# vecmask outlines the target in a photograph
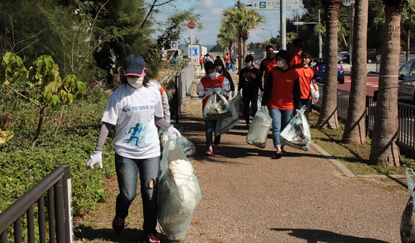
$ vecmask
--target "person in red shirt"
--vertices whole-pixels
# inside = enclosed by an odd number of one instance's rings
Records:
[[[267,47],[266,45],[266,56],[261,62],[260,67],[260,71],[264,78],[263,81],[263,85],[264,87],[267,80],[268,76],[268,75],[271,70],[277,66],[277,65],[274,53],[274,49],[272,45],[268,45]]]
[[[221,92],[226,98],[229,94],[230,90],[230,86],[229,82],[224,75],[217,73],[215,66],[213,62],[205,62],[205,68],[206,76],[201,79],[197,86],[196,91],[197,95],[202,99],[202,111],[205,107],[205,105],[209,97],[208,89],[214,89],[218,92]],[[219,147],[221,136],[215,134],[214,142],[212,138],[217,122],[216,120],[205,120],[206,135],[207,147],[206,155],[212,156],[213,155],[220,152]]]
[[[306,52],[302,52],[301,56],[302,62],[302,66],[299,66],[295,69],[299,76],[299,80],[301,97],[301,103],[302,105],[306,105],[307,109],[305,113],[304,114],[306,117],[308,121],[309,117],[309,113],[311,110],[312,99],[313,99],[311,91],[311,84],[316,92],[317,96],[319,96],[319,88],[315,80],[315,75],[314,71],[309,65],[309,64],[311,60],[311,56],[310,54]]]
[[[200,57],[199,61],[200,61],[201,70],[205,69],[204,68],[204,57],[201,53]]]
[[[291,53],[290,51],[291,59],[290,66],[293,67],[297,66],[302,64],[301,57],[302,50],[304,45],[303,41],[301,39],[297,38],[298,39],[294,39],[292,43],[293,47],[291,48],[293,49]]]
[[[290,66],[291,58],[289,52],[282,50],[277,53],[276,58],[278,67],[272,69],[268,76],[262,100],[262,105],[261,109],[266,109],[263,107],[267,106],[272,120],[272,137],[274,146],[276,150],[276,154],[272,158],[280,159],[285,151],[281,145],[280,134],[285,127],[293,115],[293,110],[301,108],[299,77],[298,73]]]
[[[227,55],[226,53],[224,60],[225,58],[226,71],[229,71],[230,69],[231,62],[230,57],[228,52]]]

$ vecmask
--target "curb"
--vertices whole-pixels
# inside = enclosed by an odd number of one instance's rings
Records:
[[[312,141],[311,145],[323,155],[340,170],[346,176],[351,178],[355,178],[358,177],[354,174],[343,165],[340,161],[336,160],[333,156],[328,153],[318,145]]]

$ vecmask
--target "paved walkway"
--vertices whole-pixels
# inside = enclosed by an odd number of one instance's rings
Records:
[[[183,107],[180,122],[177,126],[188,139],[195,143],[199,154],[190,158],[196,171],[202,192],[202,199],[197,207],[185,242],[197,243],[256,242],[359,242],[363,243],[400,242],[399,230],[401,215],[408,199],[407,190],[389,179],[363,179],[346,174],[323,154],[313,147],[307,152],[287,147],[288,155],[278,160],[270,159],[274,152],[270,135],[265,149],[260,149],[246,143],[247,131],[242,124],[238,125],[228,133],[222,136],[221,153],[211,157],[203,155],[206,149],[204,127],[201,109],[201,99],[191,99]]]

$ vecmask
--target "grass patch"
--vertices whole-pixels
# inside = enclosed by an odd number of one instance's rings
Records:
[[[316,124],[320,113],[313,111],[310,115],[310,123],[312,140],[336,159],[345,165],[350,171],[356,175],[367,175],[371,174],[380,175],[404,175],[407,167],[415,169],[415,160],[402,154],[401,155],[401,167],[368,165],[371,147],[371,139],[367,137],[366,143],[361,145],[342,143],[342,137],[344,129],[344,124],[340,120],[341,128],[339,129],[316,129]]]

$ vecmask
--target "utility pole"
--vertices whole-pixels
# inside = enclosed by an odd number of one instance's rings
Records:
[[[280,3],[280,26],[281,48],[282,50],[286,50],[287,49],[286,44],[286,0],[281,0]]]

